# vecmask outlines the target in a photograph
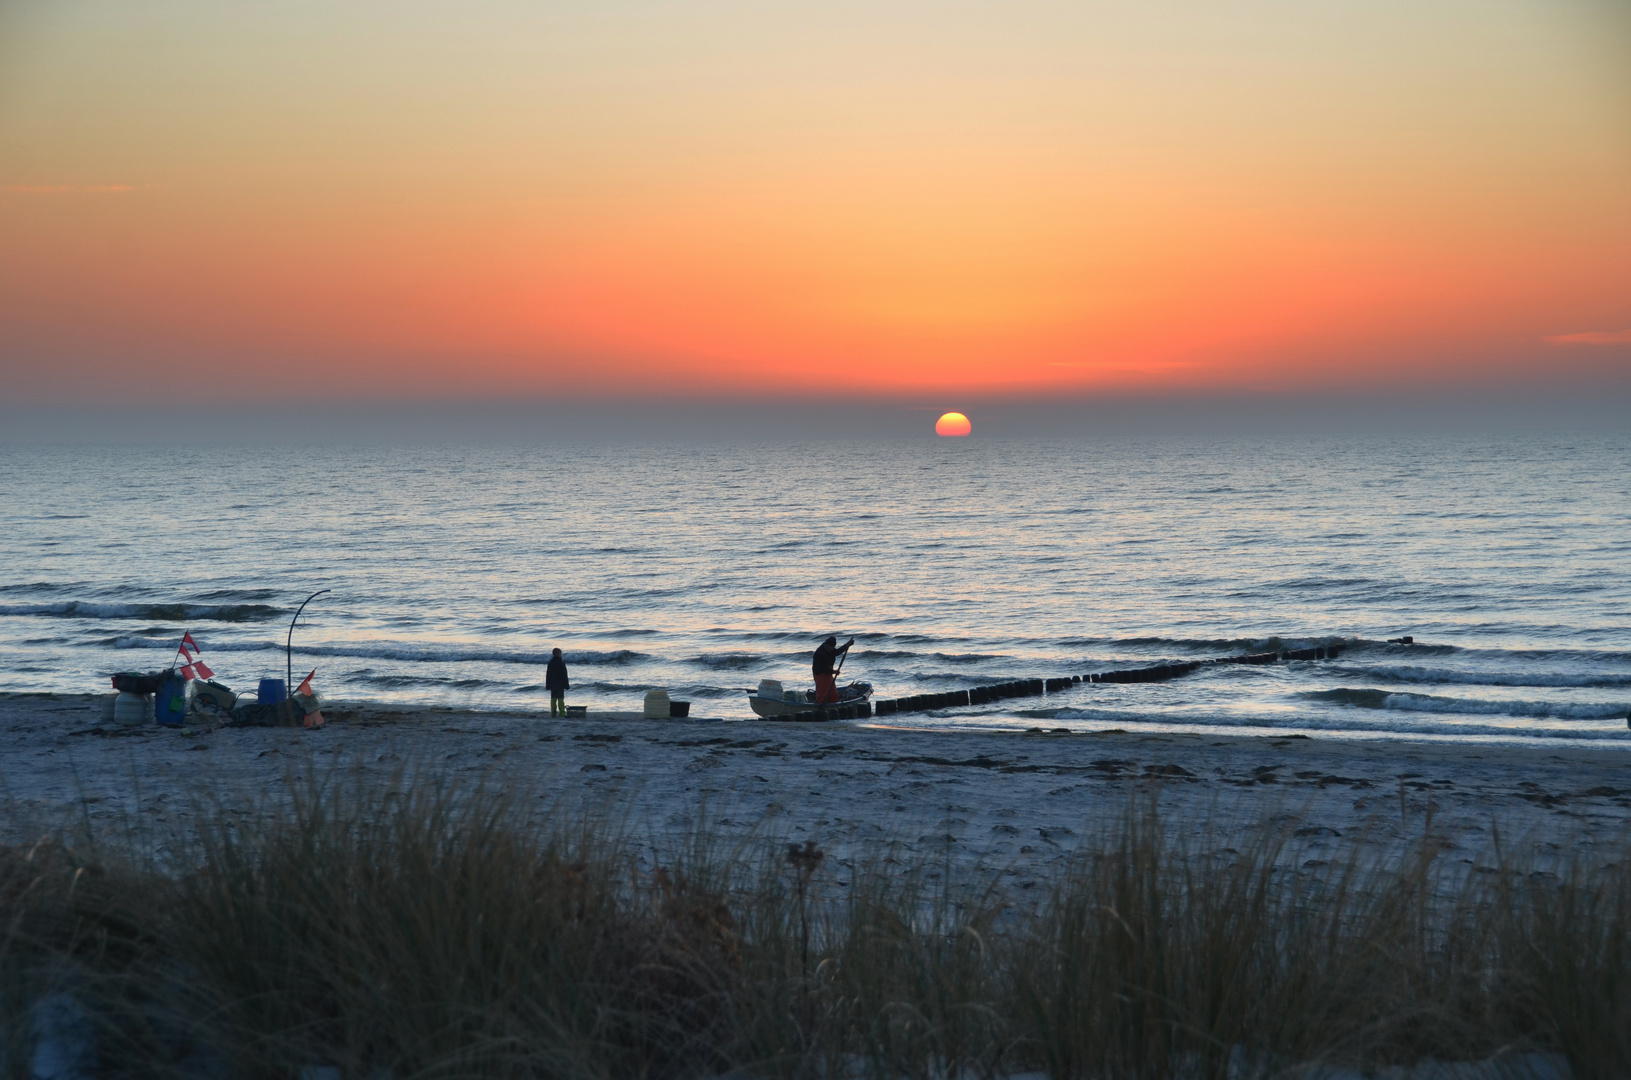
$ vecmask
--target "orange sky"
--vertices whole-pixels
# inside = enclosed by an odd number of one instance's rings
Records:
[[[180,390],[212,401],[294,396],[315,385],[338,397],[873,393],[886,396],[1502,386],[1594,380],[1631,384],[1631,19],[1610,0],[1349,3],[857,2],[772,10],[746,3],[283,3],[30,1],[0,9],[0,388],[9,403],[156,400]]]

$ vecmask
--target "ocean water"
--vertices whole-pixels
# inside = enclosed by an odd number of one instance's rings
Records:
[[[553,645],[566,651],[576,704],[635,710],[650,687],[693,701],[693,716],[750,717],[743,692],[765,677],[807,687],[810,651],[827,632],[858,639],[843,676],[866,679],[885,697],[1287,647],[1339,645],[1339,660],[1211,667],[1165,684],[1080,685],[1059,693],[891,720],[927,729],[1029,727],[1423,737],[1468,740],[1631,740],[1631,440],[1622,435],[1457,437],[983,440],[499,447],[0,447],[0,690],[102,692],[112,671],[164,667],[188,630],[219,678],[241,690],[284,673],[289,617],[308,592],[327,587],[293,632],[295,679],[312,669],[326,697],[495,709],[547,706],[542,670]]]

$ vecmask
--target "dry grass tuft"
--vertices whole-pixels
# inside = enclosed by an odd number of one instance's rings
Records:
[[[1564,1052],[1579,1078],[1631,1076],[1631,860],[1547,876],[1507,861],[1453,889],[1430,841],[1399,864],[1301,868],[1283,830],[1265,825],[1241,851],[1171,838],[1153,804],[1139,806],[1075,861],[1040,901],[1021,906],[995,885],[976,901],[957,901],[929,862],[838,868],[814,843],[788,848],[765,837],[751,857],[711,851],[705,829],[683,855],[643,863],[628,831],[602,821],[536,820],[496,785],[456,791],[446,779],[400,776],[383,790],[343,778],[292,781],[274,813],[201,815],[208,828],[172,841],[162,861],[128,839],[0,850],[0,1068],[25,1077],[39,1036],[35,1003],[71,994],[94,1041],[100,1075],[288,1077],[313,1064],[336,1065],[344,1077],[985,1077],[1038,1068],[1053,1077],[1249,1077],[1314,1062],[1360,1066],[1482,1058],[1527,1048]]]

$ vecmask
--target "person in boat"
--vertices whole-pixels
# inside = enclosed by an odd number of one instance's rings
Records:
[[[550,693],[551,716],[567,716],[564,695],[569,686],[567,667],[561,649],[557,647],[552,650],[552,656],[547,668],[545,684]]]
[[[839,699],[836,683],[836,672],[835,665],[840,656],[845,656],[854,643],[853,637],[842,646],[838,646],[836,636],[829,636],[815,651],[812,668],[816,687],[816,704],[838,703]]]

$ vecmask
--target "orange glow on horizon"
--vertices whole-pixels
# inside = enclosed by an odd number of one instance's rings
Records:
[[[480,15],[420,8],[394,14],[387,35],[362,6],[313,9],[309,26],[274,5],[228,12],[203,0],[173,0],[190,18],[156,21],[112,0],[86,0],[89,10],[0,17],[0,32],[30,43],[10,50],[0,140],[0,393],[14,402],[159,400],[183,385],[190,398],[227,401],[307,391],[342,397],[890,396],[902,399],[1515,386],[1599,377],[1631,385],[1631,155],[1631,61],[1606,44],[1631,38],[1534,0],[1506,0],[1474,26],[1434,1],[1333,13],[1246,0],[1224,12],[1199,0],[1177,0],[1185,17],[1018,0],[1026,17],[967,7],[929,19],[898,0],[793,11],[711,0],[712,21],[661,6],[624,19],[590,5],[481,0]]]

